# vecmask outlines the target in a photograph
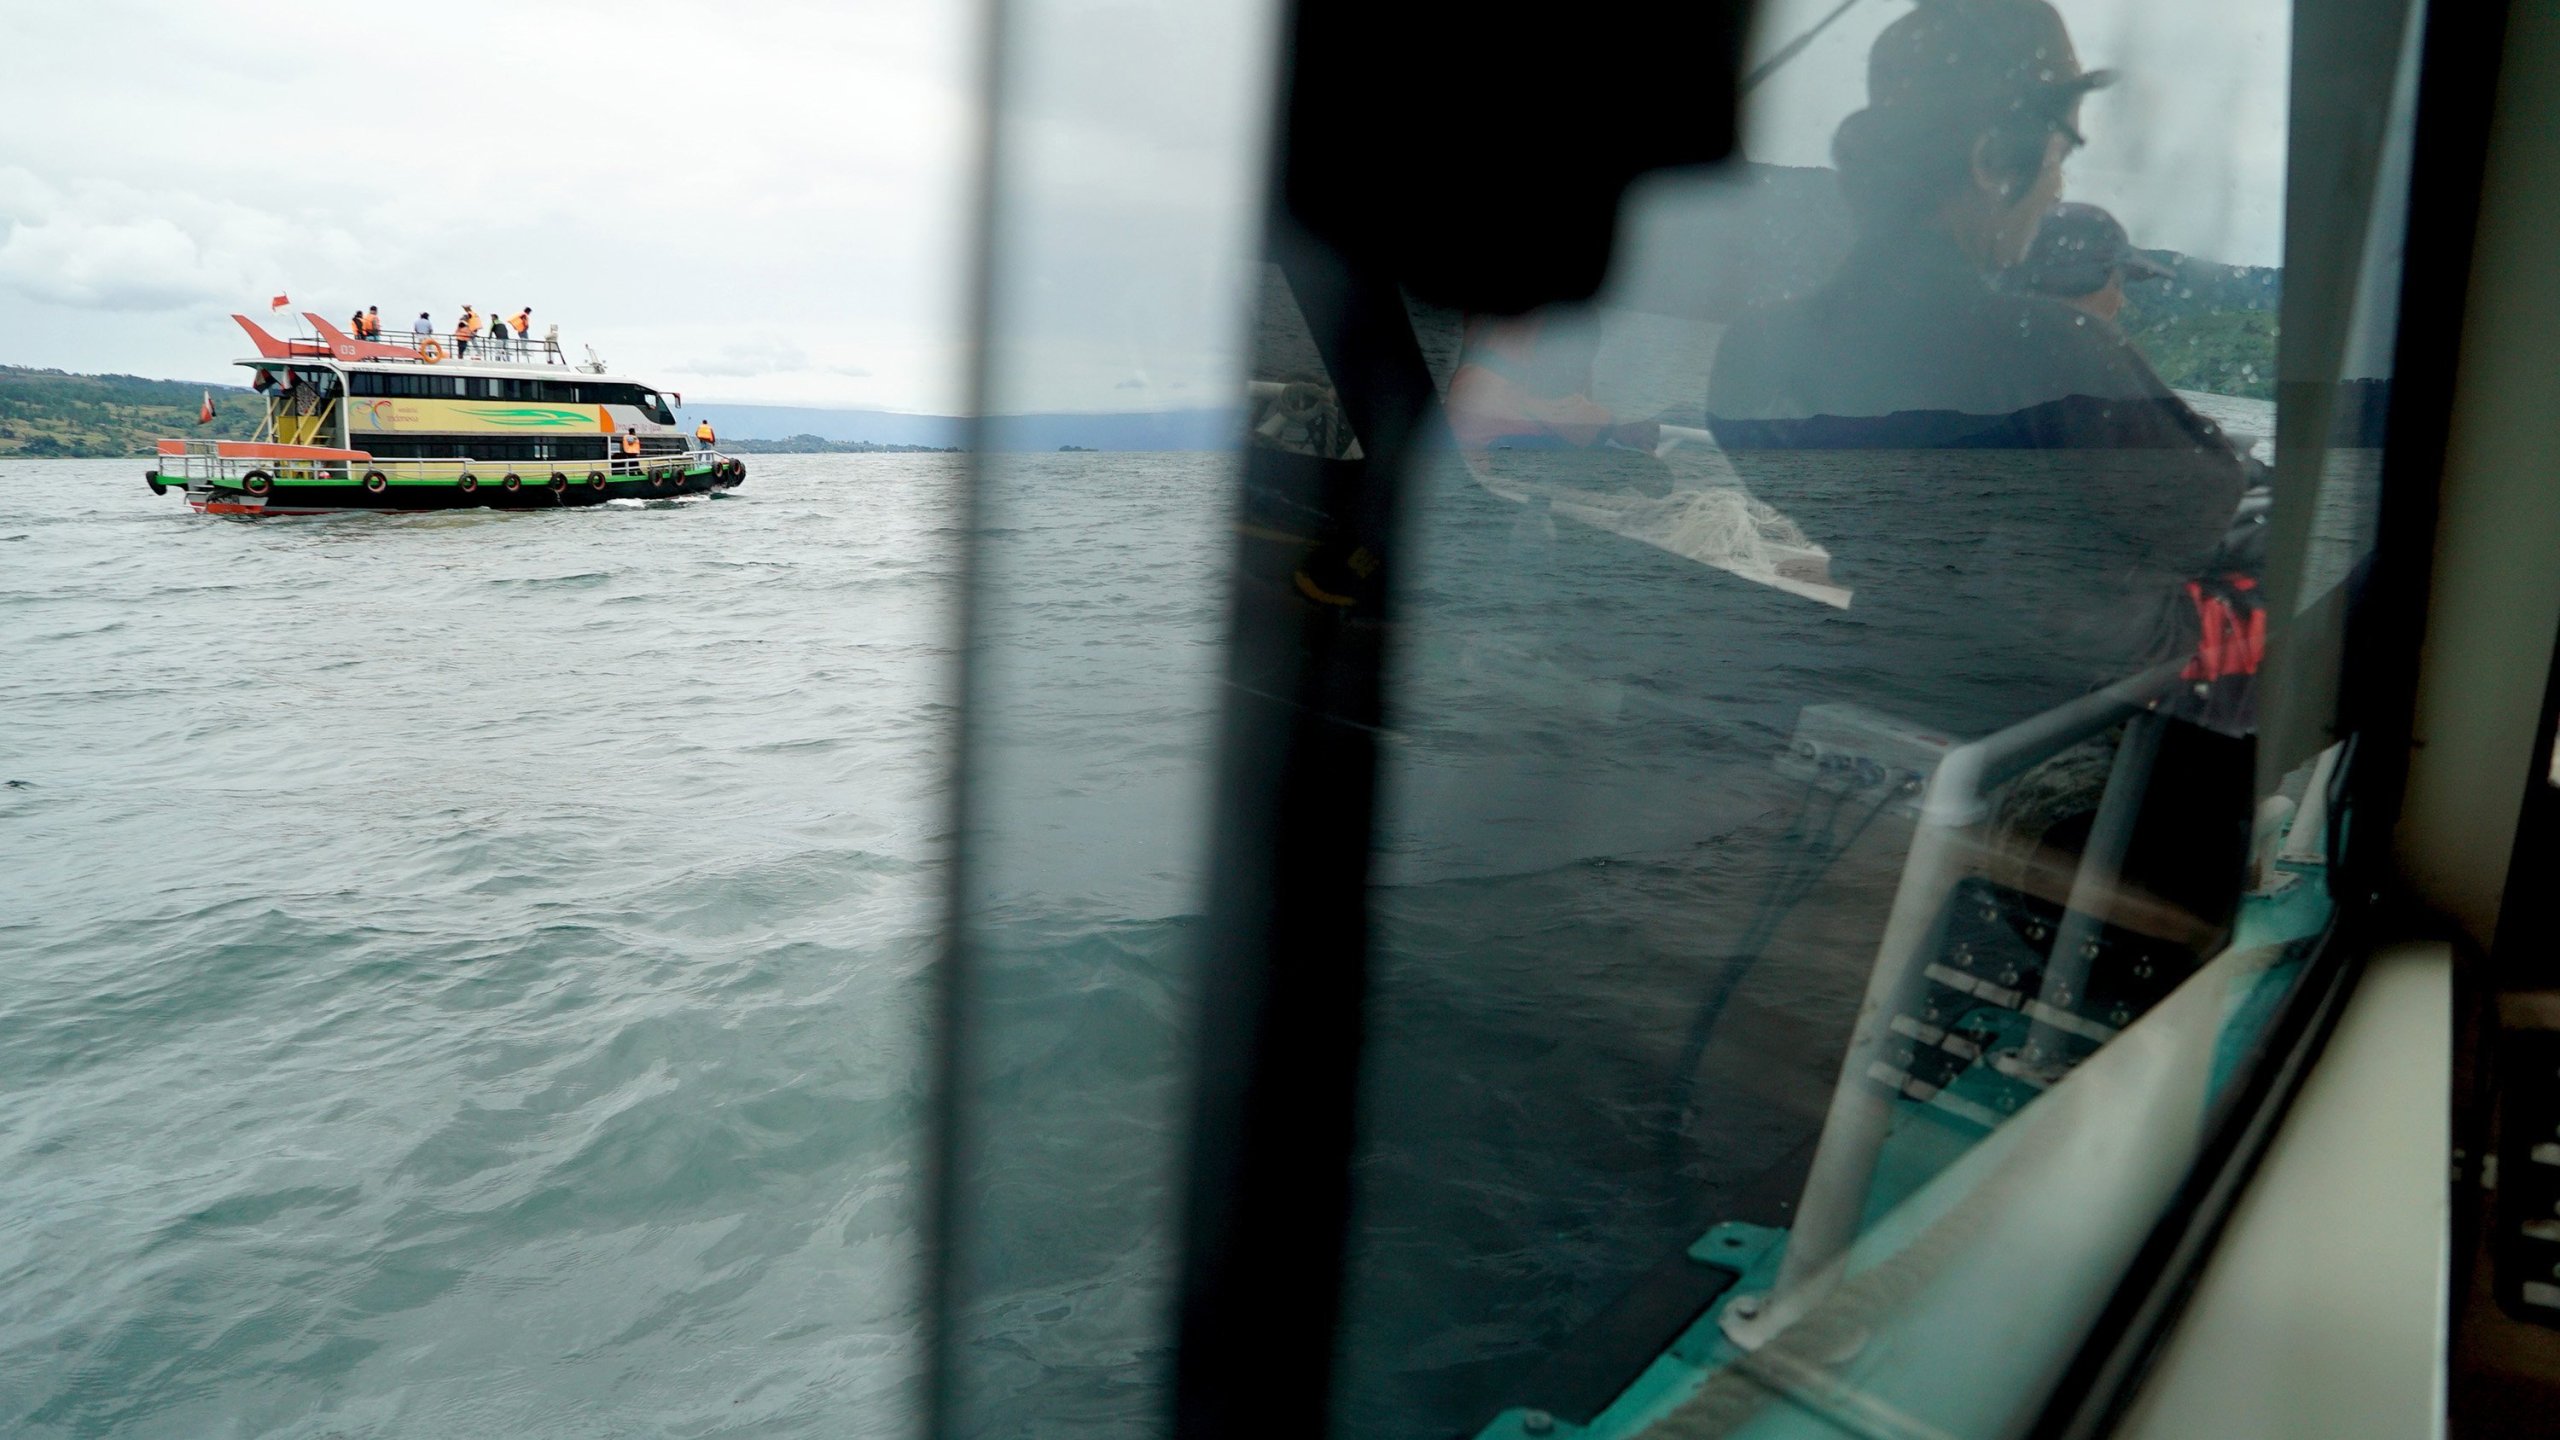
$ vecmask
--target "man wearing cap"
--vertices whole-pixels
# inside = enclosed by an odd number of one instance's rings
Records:
[[[2026,257],[2013,272],[2018,289],[2058,299],[2095,318],[2115,323],[2126,302],[2126,283],[2170,278],[2171,270],[2133,247],[2121,222],[2099,206],[2063,202],[2046,214]]]
[[[1708,422],[1754,496],[1777,507],[1832,553],[1832,577],[1853,591],[1850,609],[1832,622],[1824,673],[1798,677],[1808,686],[1966,735],[1985,735],[2160,659],[2162,617],[2186,577],[2208,562],[2245,486],[2243,463],[2214,428],[2176,398],[2118,332],[2045,295],[2016,293],[1998,278],[2025,258],[2060,192],[2062,159],[2080,143],[2080,99],[2113,77],[2081,67],[2061,19],[2044,0],[1926,0],[1880,33],[1869,55],[1868,106],[1842,121],[1832,144],[1840,184],[1859,232],[1838,273],[1815,291],[1742,317],[1723,336],[1708,385]]]

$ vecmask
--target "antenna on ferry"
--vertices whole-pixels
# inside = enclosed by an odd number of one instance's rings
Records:
[[[599,374],[605,373],[606,365],[602,358],[598,356],[592,345],[588,344],[583,347],[588,358],[588,363],[584,368],[588,373]]]

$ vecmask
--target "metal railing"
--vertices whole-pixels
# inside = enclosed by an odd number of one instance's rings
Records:
[[[1947,898],[1988,848],[1980,827],[1990,818],[1992,789],[2058,752],[2122,721],[2147,719],[2147,707],[2179,674],[2174,661],[1947,752],[1927,783],[1913,840],[1777,1275],[1768,1293],[1738,1299],[1719,1322],[1726,1337],[1743,1350],[1755,1350],[1821,1301],[1838,1284],[1850,1245],[1858,1235],[1897,1096],[1878,1081],[1894,1026],[1930,961],[1928,942]],[[2151,726],[2136,725],[2119,754],[2073,886],[2063,925],[2075,939],[2094,933],[2085,914],[2117,878],[2157,737]],[[2055,984],[2078,988],[2082,967],[2057,944],[2054,971],[2039,988],[2039,1002]],[[2038,1019],[2057,1007],[2037,1004]]]
[[[431,343],[439,360],[465,360],[477,363],[513,363],[574,368],[555,329],[519,338],[509,329],[502,337],[487,328],[468,338],[454,331],[423,333],[388,330],[367,342],[402,349],[424,362]]]

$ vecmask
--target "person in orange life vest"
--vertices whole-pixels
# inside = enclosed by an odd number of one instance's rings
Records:
[[[480,321],[472,307],[466,305],[454,328],[456,358],[468,356],[472,341],[480,327]]]
[[[619,447],[622,469],[636,473],[639,469],[642,446],[635,427],[626,427],[626,431],[619,439]]]
[[[695,437],[702,450],[707,452],[713,449],[716,439],[713,427],[707,417],[698,422]]]
[[[365,339],[367,334],[364,312],[360,309],[352,314],[349,330],[350,335],[354,338],[360,340]]]
[[[528,342],[531,323],[531,311],[529,305],[520,310],[511,322],[515,340],[521,345]]]
[[[1515,318],[1473,316],[1466,325],[1458,367],[1449,386],[1448,413],[1461,449],[1583,449],[1607,445],[1651,451],[1659,442],[1659,425],[1652,420],[1622,421],[1606,406],[1590,398],[1596,344],[1549,324],[1543,315]]]

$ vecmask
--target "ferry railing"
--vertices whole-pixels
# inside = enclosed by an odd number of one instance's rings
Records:
[[[1990,818],[1993,789],[2043,760],[2121,722],[2132,722],[2081,858],[2064,924],[2085,940],[2103,892],[2117,878],[2148,771],[2158,723],[2148,708],[2176,679],[2181,666],[2173,661],[1948,752],[1926,784],[1916,829],[1777,1275],[1766,1294],[1742,1297],[1721,1316],[1720,1327],[1735,1346],[1753,1352],[1820,1302],[1837,1284],[1866,1210],[1897,1097],[1877,1080],[1896,1020],[1930,960],[1927,943],[1947,897],[1990,847],[1980,828]],[[2058,974],[2048,980],[2078,988],[2082,967],[2057,944]],[[2040,1017],[2052,1007],[2038,1003],[2038,1041],[2046,1040]]]
[[[410,331],[388,331],[367,343],[402,349],[424,362],[426,346],[432,342],[441,360],[529,364],[574,368],[557,334],[536,334],[517,339],[511,330],[502,340],[485,329],[467,339],[451,330],[421,335]]]

